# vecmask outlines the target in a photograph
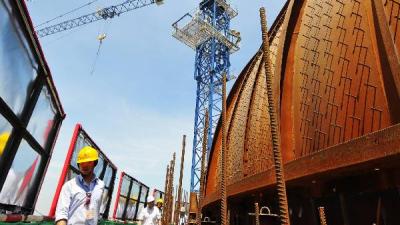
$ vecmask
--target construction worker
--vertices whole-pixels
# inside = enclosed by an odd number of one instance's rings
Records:
[[[161,214],[158,208],[159,207],[154,207],[155,205],[154,201],[155,201],[154,197],[150,195],[147,199],[147,207],[142,209],[142,210],[139,215],[138,219],[139,221],[139,225],[161,225]]]
[[[158,208],[160,212],[161,213],[162,213],[163,203],[163,198],[162,200],[161,198],[157,200],[156,205]]]
[[[77,224],[94,225],[98,224],[99,215],[104,187],[104,182],[98,179],[94,173],[94,169],[97,164],[99,157],[97,150],[89,146],[86,146],[79,151],[77,158],[77,163],[81,174],[70,180],[63,185],[57,205],[55,217],[56,225],[73,225]]]

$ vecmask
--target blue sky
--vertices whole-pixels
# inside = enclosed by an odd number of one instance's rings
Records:
[[[63,123],[37,204],[37,213],[47,214],[61,170],[75,124],[80,123],[100,147],[118,167],[119,171],[124,171],[151,187],[163,190],[166,166],[172,156],[172,152],[177,152],[177,169],[179,164],[182,135],[187,134],[187,143],[185,159],[184,188],[189,190],[196,84],[193,78],[194,62],[194,51],[171,36],[172,31],[171,24],[187,12],[195,9],[200,1],[174,0],[166,0],[162,6],[153,5],[130,12],[108,21],[101,21],[40,39],[42,46],[67,116]],[[255,53],[261,44],[261,36],[258,10],[262,6],[266,7],[269,25],[271,25],[285,2],[284,0],[265,1],[257,0],[240,1],[234,0],[231,4],[239,10],[239,15],[231,21],[231,27],[241,32],[242,39],[241,50],[231,56],[231,70],[236,76]],[[27,3],[34,24],[39,24],[90,1],[88,0],[33,0]],[[97,2],[57,22],[95,11],[100,8],[120,3],[122,0],[98,0]],[[99,34],[107,32],[93,75],[91,72],[99,42],[96,38]],[[174,181],[178,181],[178,170]]]

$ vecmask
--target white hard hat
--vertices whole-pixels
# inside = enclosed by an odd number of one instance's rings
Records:
[[[147,203],[152,202],[154,202],[155,198],[154,200],[154,197],[151,195],[147,197]]]

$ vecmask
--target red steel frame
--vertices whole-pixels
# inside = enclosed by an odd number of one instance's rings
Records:
[[[118,204],[120,197],[121,188],[123,179],[122,179],[125,174],[124,172],[121,172],[119,184],[117,193],[117,197],[116,197],[114,210],[113,214],[113,218],[116,219],[116,216]]]
[[[65,182],[66,176],[68,171],[72,156],[76,143],[79,133],[82,127],[80,124],[76,124],[73,134],[70,144],[69,148],[64,164],[59,180],[56,190],[51,206],[48,216],[50,217],[54,217],[57,204],[62,187]]]
[[[118,218],[117,217],[117,212],[119,200],[121,196],[121,189],[122,187],[123,177],[126,176],[130,179],[130,182],[136,182],[140,184],[140,187],[137,202],[137,206],[141,203],[145,203],[146,205],[146,198],[152,193],[154,193],[154,189],[153,192],[152,192],[148,186],[136,179],[128,174],[124,172],[121,172],[120,178],[118,191],[117,192],[117,196],[115,202],[114,210],[113,215],[113,219],[120,219]],[[141,193],[142,195],[141,189],[143,188],[147,188],[148,190],[147,194],[144,197],[143,201],[141,201],[142,197]],[[125,205],[127,206],[129,201],[129,193],[132,189],[132,187],[131,186],[128,192],[127,201]],[[135,213],[139,213],[138,211]],[[138,209],[139,208],[135,209],[138,210]],[[122,219],[125,220],[125,218]]]
[[[63,185],[64,185],[69,168],[71,164],[72,157],[78,137],[81,131],[82,132],[83,132],[85,136],[94,146],[103,156],[109,165],[117,171],[117,168],[109,159],[100,149],[85,131],[82,127],[82,125],[78,123],[75,127],[68,151],[61,174],[59,180],[53,200],[51,206],[48,216],[50,217],[54,217],[55,215],[56,208],[60,193]],[[112,192],[111,194],[110,198],[112,196]]]

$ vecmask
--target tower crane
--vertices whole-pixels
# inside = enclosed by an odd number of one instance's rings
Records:
[[[239,14],[226,0],[202,0],[194,14],[187,13],[172,25],[173,29],[173,37],[182,42],[191,48],[196,51],[194,79],[197,81],[196,102],[194,128],[193,149],[191,173],[191,184],[190,188],[191,192],[199,192],[200,184],[201,161],[202,149],[203,132],[205,121],[205,112],[208,111],[209,115],[209,125],[207,135],[208,140],[207,153],[207,159],[209,154],[216,125],[221,114],[222,92],[222,80],[223,74],[227,75],[228,79],[232,77],[229,71],[230,65],[230,54],[239,50],[239,43],[241,39],[239,32],[230,28],[230,21]]]
[[[60,32],[68,30],[90,23],[97,21],[102,20],[110,19],[132,10],[144,7],[155,3],[155,4],[159,5],[163,4],[163,0],[127,0],[120,4],[111,6],[98,10],[95,12],[81,16],[75,19],[67,20],[57,24],[37,30],[36,32],[39,37],[43,37]]]

